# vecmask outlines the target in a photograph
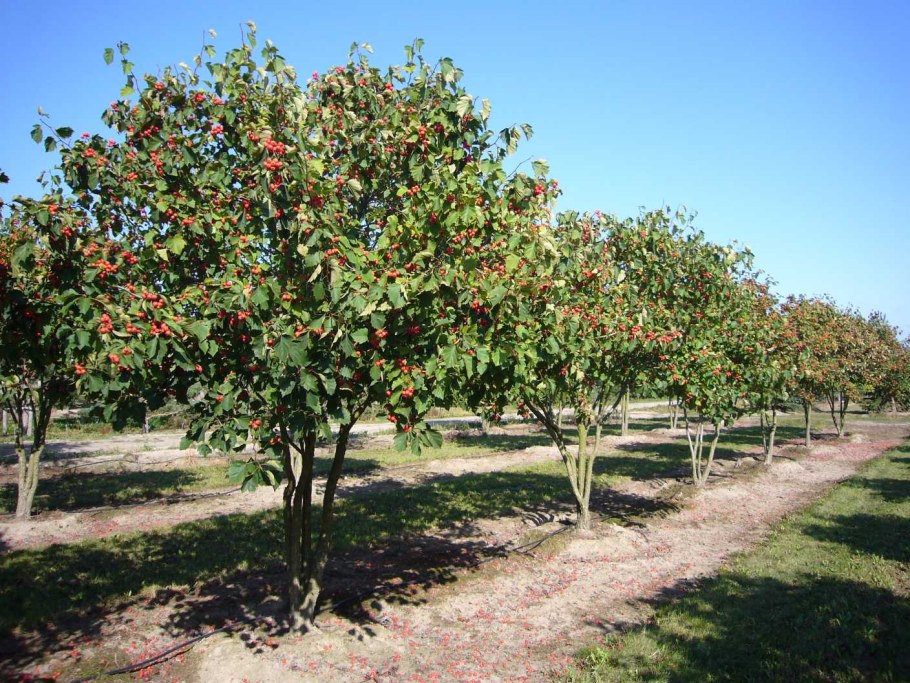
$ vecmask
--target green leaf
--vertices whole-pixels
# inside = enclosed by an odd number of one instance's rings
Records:
[[[40,143],[42,139],[43,134],[43,130],[41,124],[35,124],[32,128],[30,133],[31,137],[36,143]]]
[[[388,290],[388,297],[394,308],[400,308],[405,305],[406,301],[403,295],[402,288],[398,283],[389,285]]]
[[[502,285],[498,285],[490,294],[490,302],[491,306],[495,306],[499,304],[504,298],[508,291],[506,287]]]
[[[111,48],[106,48],[103,54],[104,60],[107,65],[109,65],[113,62],[115,51]]]
[[[183,251],[186,245],[186,241],[182,235],[176,234],[166,240],[166,245],[169,251],[179,256]]]
[[[61,127],[56,129],[56,134],[61,138],[65,140],[69,138],[73,135],[73,129],[69,127]]]
[[[358,344],[366,343],[369,338],[369,332],[366,328],[361,328],[354,332],[351,337],[354,342]]]
[[[407,449],[409,435],[404,432],[398,432],[394,438],[394,446],[397,451],[403,451]]]
[[[184,329],[192,334],[200,341],[206,340],[210,332],[211,324],[210,322],[194,321],[184,326]]]
[[[269,298],[267,288],[263,286],[258,286],[255,290],[251,298],[252,303],[260,308],[264,308],[268,303]]]
[[[469,95],[465,93],[458,101],[456,107],[456,113],[461,117],[463,117],[473,110],[473,98]]]
[[[547,161],[543,159],[539,159],[532,162],[532,168],[536,176],[546,176],[549,172],[549,165]]]

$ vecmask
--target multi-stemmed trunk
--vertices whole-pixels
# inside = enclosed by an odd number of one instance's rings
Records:
[[[620,400],[621,422],[621,430],[620,432],[623,437],[628,436],[629,430],[629,396],[630,392],[628,388],[624,388],[622,392]]]
[[[670,418],[670,430],[676,430],[678,426],[678,420],[680,411],[679,402],[671,396],[668,400],[668,407]]]
[[[760,411],[760,420],[764,459],[765,465],[770,465],[772,462],[774,451],[777,423],[776,416],[776,410],[774,406],[769,409],[764,409]]]
[[[328,473],[319,516],[318,533],[314,527],[313,481],[317,435],[315,430],[305,433],[296,445],[283,429],[284,467],[287,482],[284,493],[284,512],[286,547],[289,583],[288,598],[290,627],[295,631],[304,633],[313,630],[325,570],[332,544],[335,497],[353,422],[342,425],[337,436],[333,460]]]
[[[579,445],[574,453],[566,444],[561,430],[558,425],[558,418],[551,409],[545,408],[528,401],[527,405],[534,416],[544,427],[556,446],[566,469],[571,488],[576,501],[577,516],[576,521],[576,528],[583,531],[591,528],[590,501],[593,479],[593,468],[600,442],[602,421],[599,415],[594,425],[594,444],[589,450],[588,439],[591,426],[590,420],[576,410],[576,425]]]
[[[844,436],[845,416],[849,402],[849,398],[842,392],[828,394],[828,401],[830,409],[830,414],[838,437]]]
[[[691,458],[693,483],[698,487],[704,487],[709,477],[721,431],[719,422],[713,421],[714,432],[709,445],[707,456],[705,452],[705,444],[704,439],[705,423],[704,419],[699,419],[694,428],[694,433],[687,414],[684,414],[686,428],[686,432]]]
[[[47,431],[51,415],[50,404],[41,389],[30,389],[27,395],[18,397],[9,407],[14,424],[15,440],[15,447],[18,463],[18,487],[16,517],[20,519],[27,519],[31,516],[39,480],[40,462],[45,448]],[[31,442],[27,449],[25,438],[29,434]]]

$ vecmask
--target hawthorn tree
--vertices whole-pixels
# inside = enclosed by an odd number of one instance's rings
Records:
[[[582,530],[590,528],[590,498],[603,425],[663,346],[679,334],[664,327],[665,318],[653,297],[659,288],[649,275],[660,271],[660,261],[671,253],[672,231],[648,217],[622,222],[606,215],[566,212],[559,215],[553,228],[552,249],[529,275],[535,284],[520,300],[509,321],[498,328],[496,342],[509,349],[508,362],[491,366],[477,381],[480,398],[492,399],[492,413],[497,413],[508,402],[517,401],[521,412],[534,416],[555,443],[564,464],[577,507],[576,527]],[[573,411],[578,448],[569,447],[562,430],[562,410]],[[593,443],[588,443],[593,429]]]
[[[879,379],[885,364],[886,349],[874,327],[855,311],[839,309],[830,299],[791,298],[786,302],[785,310],[800,346],[805,351],[797,373],[798,393],[803,403],[806,428],[805,445],[811,444],[811,409],[814,400],[823,399],[828,403],[831,420],[838,436],[844,436],[846,412],[850,403],[860,401]]]
[[[18,488],[16,516],[23,520],[31,516],[52,409],[68,404],[75,394],[76,380],[83,367],[78,362],[79,348],[87,345],[86,333],[75,334],[61,307],[61,293],[80,284],[85,264],[79,247],[84,216],[58,194],[50,194],[38,201],[19,197],[9,205],[0,222],[0,407],[12,417],[18,465]]]
[[[771,465],[774,453],[778,411],[785,406],[793,390],[793,380],[799,360],[800,352],[796,344],[796,336],[787,319],[781,312],[778,301],[769,293],[766,285],[754,282],[744,284],[752,290],[752,307],[749,321],[751,342],[744,347],[744,354],[753,356],[751,362],[744,363],[742,372],[747,389],[748,404],[751,411],[758,412],[759,416],[765,465]]]
[[[462,73],[446,58],[431,66],[420,54],[420,41],[406,49],[406,64],[383,71],[370,65],[364,48],[353,47],[348,62],[298,84],[296,74],[269,41],[255,60],[256,31],[252,24],[241,45],[216,62],[212,45],[189,67],[168,68],[158,75],[135,76],[126,45],[119,45],[127,85],[102,116],[114,136],[87,135],[62,151],[64,176],[101,228],[116,236],[122,250],[105,254],[97,276],[118,265],[120,280],[107,276],[105,291],[92,299],[74,297],[69,306],[98,340],[98,351],[79,382],[106,396],[111,413],[142,398],[152,408],[170,395],[190,405],[196,415],[184,444],[197,443],[200,451],[241,451],[253,443],[262,454],[232,468],[245,489],[285,481],[284,506],[291,627],[302,632],[312,629],[333,532],[334,502],[351,429],[370,403],[380,403],[399,430],[396,444],[416,450],[441,440],[420,418],[431,406],[451,403],[461,378],[481,371],[496,359],[473,349],[491,348],[489,322],[509,292],[507,274],[537,258],[554,188],[541,174],[505,173],[503,161],[530,127],[512,127],[496,135],[488,127],[489,103],[476,101],[460,84]],[[331,437],[330,420],[339,425],[321,504],[312,495],[316,441]]]
[[[667,347],[659,381],[671,396],[678,396],[683,412],[691,459],[693,483],[701,487],[707,482],[723,426],[732,421],[744,411],[747,389],[743,374],[755,359],[754,290],[748,283],[755,278],[750,273],[751,253],[730,247],[720,247],[705,240],[702,233],[689,233],[677,250],[682,275],[672,308],[682,334]],[[707,450],[705,441],[707,425],[713,428]]]
[[[882,313],[874,312],[868,317],[867,322],[873,334],[877,337],[880,356],[880,366],[875,374],[873,385],[868,399],[870,408],[882,411],[887,405],[892,412],[897,412],[899,406],[905,408],[910,402],[910,349],[907,340],[901,340],[899,329],[891,325]]]

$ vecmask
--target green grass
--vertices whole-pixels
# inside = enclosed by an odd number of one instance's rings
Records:
[[[591,648],[579,658],[578,669],[568,679],[577,683],[632,681],[910,681],[910,443],[869,463],[862,471],[803,512],[783,522],[760,547],[737,558],[715,578],[694,591],[661,604],[647,626],[608,639],[604,646]]]
[[[70,473],[40,481],[35,500],[35,512],[68,511],[94,507],[137,503],[171,496],[233,487],[226,478],[227,466],[220,461],[186,468],[178,468],[166,471]],[[346,456],[345,469],[346,474],[365,474],[386,467],[398,467],[436,459],[479,457],[495,453],[515,450],[549,443],[549,438],[542,434],[512,434],[481,436],[461,436],[449,434],[440,448],[427,450],[419,457],[409,451],[399,452],[392,447],[363,449],[352,448]],[[16,483],[0,485],[0,513],[11,513],[15,510],[17,490]],[[331,462],[329,456],[321,456],[316,459],[315,469],[318,476],[328,472]]]
[[[38,626],[72,612],[96,606],[104,606],[157,587],[189,585],[244,569],[262,568],[282,560],[282,523],[279,509],[246,515],[232,514],[182,524],[158,531],[106,537],[84,542],[0,553],[0,629]],[[478,519],[539,512],[571,513],[573,501],[561,462],[552,462],[491,473],[438,478],[430,483],[341,499],[336,512],[335,552],[369,547],[436,529],[447,528]],[[605,455],[597,460],[595,488],[600,490],[622,477],[647,477],[679,462],[685,446],[678,453],[629,450]],[[635,499],[595,503],[591,509],[611,518],[623,518],[654,509],[638,508]],[[505,436],[487,437],[504,449],[514,447],[514,439],[538,438]]]
[[[181,494],[232,487],[227,478],[226,465],[206,465],[197,467],[158,471],[85,473],[70,473],[40,481],[35,499],[35,512],[39,513],[54,510],[72,510],[103,506],[129,504]],[[12,513],[16,508],[17,484],[5,484],[0,487],[0,513]]]

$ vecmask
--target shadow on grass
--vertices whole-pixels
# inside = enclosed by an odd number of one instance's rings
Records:
[[[151,501],[182,502],[235,486],[227,478],[228,464],[213,463],[199,467],[182,469],[103,472],[67,472],[54,477],[44,477],[39,483],[34,504],[33,515],[51,511],[76,511],[87,508],[128,506]],[[374,459],[351,458],[346,465],[346,474],[365,475],[381,469],[381,463]],[[0,513],[11,513],[15,510],[17,495],[17,484],[0,485]],[[316,457],[315,472],[317,476],[326,475],[331,465],[331,457]]]
[[[169,470],[161,471],[95,473],[86,472],[65,474],[40,481],[35,499],[34,513],[39,513],[51,510],[72,510],[89,507],[128,504],[159,498],[193,487],[205,479],[201,470]],[[14,483],[0,486],[0,512],[11,513],[16,505],[17,487]],[[226,475],[227,467],[223,466],[225,488],[230,486]]]
[[[686,441],[673,441],[675,442],[617,444],[613,447],[617,452],[630,455],[621,455],[610,453],[599,458],[594,468],[603,468],[604,473],[611,473],[629,477],[635,480],[649,479],[658,476],[686,476],[690,471],[690,454]]]
[[[815,539],[827,542],[843,544],[858,552],[873,554],[883,558],[906,563],[910,562],[910,519],[898,516],[884,515],[855,514],[833,517],[831,525],[816,525],[807,527],[804,532]],[[905,486],[909,483],[903,480]]]
[[[644,630],[633,631],[622,637],[623,647],[607,645],[589,653],[584,663],[604,674],[597,681],[630,680],[695,681],[719,680],[742,681],[887,681],[910,680],[910,652],[904,639],[910,630],[910,601],[881,588],[854,581],[803,575],[792,581],[730,573],[711,580],[679,597],[680,587],[666,590],[655,602],[673,601],[659,609],[657,616]]]
[[[893,478],[876,478],[874,479],[857,479],[850,482],[851,486],[866,488],[874,492],[885,501],[896,502],[910,501],[910,480]],[[910,463],[910,459],[903,458],[894,458],[895,463],[904,461]]]
[[[723,431],[721,437],[721,443],[736,445],[761,446],[762,442],[761,431],[759,425],[751,426],[732,427]],[[804,439],[805,433],[803,428],[791,426],[778,425],[775,437],[775,444],[777,445],[792,441],[798,441]]]
[[[514,451],[536,446],[550,446],[552,442],[548,435],[542,431],[538,433],[522,434],[492,434],[482,435],[458,434],[452,440],[460,446],[469,447],[480,447],[493,451]]]

